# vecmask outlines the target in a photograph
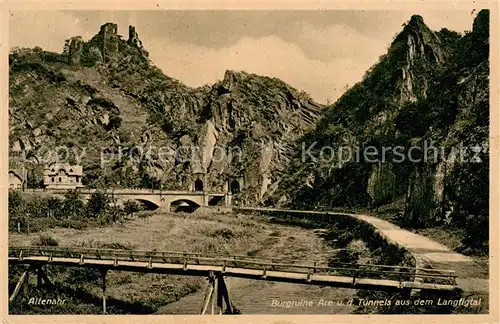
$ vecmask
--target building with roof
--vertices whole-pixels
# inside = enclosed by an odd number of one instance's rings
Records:
[[[66,164],[52,164],[44,169],[44,186],[48,189],[74,189],[84,187],[82,183],[83,170],[82,166]]]
[[[8,177],[9,189],[14,190],[21,190],[23,187],[23,182],[24,182],[23,178],[21,174],[13,170],[9,170],[8,175]]]

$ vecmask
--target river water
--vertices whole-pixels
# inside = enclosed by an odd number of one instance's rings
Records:
[[[242,314],[349,314],[354,308],[344,305],[339,305],[336,303],[343,300],[343,304],[351,298],[353,298],[356,291],[352,289],[316,286],[304,284],[297,284],[237,278],[226,278],[226,284],[228,288],[230,298],[234,306],[241,311]],[[189,295],[176,302],[166,305],[159,310],[158,314],[200,314],[205,292],[205,287],[194,293]],[[294,306],[286,308],[287,301],[291,301]]]

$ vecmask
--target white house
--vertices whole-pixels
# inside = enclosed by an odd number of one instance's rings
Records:
[[[47,189],[75,189],[80,187],[84,187],[82,183],[83,170],[82,166],[65,164],[52,164],[44,169],[44,184]]]

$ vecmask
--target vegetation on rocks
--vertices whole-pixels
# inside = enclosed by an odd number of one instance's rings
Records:
[[[67,41],[63,53],[50,53],[38,48],[13,50],[9,56],[10,80],[9,139],[12,169],[22,162],[28,169],[27,187],[40,188],[43,165],[55,161],[51,153],[60,146],[71,148],[69,162],[84,164],[84,185],[90,188],[126,187],[188,189],[197,171],[206,171],[206,188],[220,191],[231,177],[244,177],[244,190],[234,199],[249,204],[283,205],[295,209],[325,209],[368,210],[401,226],[439,237],[443,232],[454,233],[443,240],[464,254],[486,254],[488,250],[489,155],[488,151],[489,117],[489,12],[483,9],[476,18],[472,30],[464,35],[445,29],[436,32],[429,29],[420,16],[413,16],[393,41],[389,49],[362,79],[332,105],[323,108],[301,92],[277,79],[243,72],[226,71],[224,78],[215,84],[193,89],[166,75],[152,64],[144,48],[134,41],[121,39],[110,24],[104,25],[99,33],[87,42],[77,36]],[[97,190],[86,203],[76,191],[70,191],[62,198],[25,195],[21,192],[9,192],[9,228],[15,244],[30,239],[35,246],[77,246],[128,249],[140,248],[189,251],[220,256],[241,253],[251,256],[278,257],[294,262],[327,255],[327,263],[341,262],[413,266],[413,260],[405,250],[386,241],[367,224],[340,217],[333,223],[322,223],[318,232],[329,244],[325,248],[299,231],[276,223],[318,229],[317,221],[309,219],[273,219],[269,222],[256,218],[235,217],[142,212],[138,203],[129,200],[120,207],[103,192]],[[157,313],[162,307],[198,290],[203,280],[159,275],[113,272],[110,276],[109,313]],[[100,313],[100,274],[97,270],[51,266],[48,274],[56,285],[50,291],[34,290],[32,297],[63,297],[69,299],[64,309],[28,306],[24,295],[11,305],[11,313],[58,313],[85,314]],[[327,160],[321,158],[325,147],[342,148],[353,154],[370,148],[387,153],[383,161],[353,160],[339,154]],[[356,313],[453,313],[453,308],[402,307],[359,307]],[[356,297],[376,300],[409,298],[398,294],[358,291]],[[178,154],[171,161],[160,160],[155,148],[167,147]],[[241,155],[218,158],[215,147],[237,148]],[[23,269],[9,266],[9,286],[11,291]],[[415,148],[412,154],[399,162],[394,147]],[[56,227],[66,228],[53,237],[46,231]],[[312,147],[309,159],[304,160],[303,147]],[[194,158],[189,156],[193,146],[201,149]],[[457,150],[466,148],[465,161]],[[122,224],[132,216],[142,219]],[[430,143],[438,152],[425,151]],[[84,229],[96,226],[91,233]]]
[[[30,176],[30,187],[39,187],[41,183],[41,167],[56,160],[52,154],[60,145],[69,148],[68,162],[82,164],[84,168],[83,183],[90,188],[103,188],[107,187],[189,189],[194,173],[200,171],[207,173],[207,189],[220,190],[231,177],[245,177],[246,189],[241,198],[253,202],[257,201],[267,189],[268,181],[274,182],[278,173],[283,171],[295,140],[316,121],[322,107],[311,100],[308,95],[295,89],[278,79],[241,72],[227,71],[222,81],[199,88],[189,88],[177,80],[167,76],[151,62],[146,51],[133,40],[122,39],[116,32],[116,25],[108,23],[92,39],[85,41],[80,37],[68,38],[63,53],[49,53],[38,47],[33,49],[21,48],[13,49],[9,56],[10,134],[10,168],[20,168],[24,162]],[[225,156],[214,156],[225,151]],[[234,149],[239,155],[231,154]]]
[[[489,155],[488,151],[489,117],[489,11],[483,10],[477,14],[472,30],[462,35],[446,29],[436,32],[429,29],[420,16],[413,16],[393,41],[387,53],[367,72],[362,81],[352,87],[332,105],[325,108],[324,115],[318,122],[314,130],[304,135],[300,141],[304,148],[297,150],[276,191],[268,195],[266,203],[270,205],[282,204],[297,209],[320,209],[338,207],[365,207],[372,208],[403,201],[393,213],[398,216],[398,224],[408,228],[424,228],[444,225],[465,230],[459,250],[471,253],[488,253],[488,209]],[[332,147],[333,153],[322,159],[325,147]],[[364,152],[379,152],[365,157]]]
[[[67,41],[63,53],[50,53],[38,47],[13,49],[9,57],[10,98],[9,121],[10,164],[13,169],[22,162],[28,167],[28,187],[40,187],[41,169],[55,158],[49,154],[61,145],[70,149],[69,163],[81,163],[84,167],[84,184],[89,188],[125,187],[188,189],[196,172],[206,172],[205,189],[222,190],[229,179],[239,177],[244,178],[244,188],[234,199],[248,204],[284,205],[295,208],[375,208],[400,201],[404,202],[395,213],[399,225],[411,228],[425,228],[437,226],[465,229],[461,251],[485,253],[488,249],[488,225],[489,25],[489,11],[479,11],[471,30],[462,35],[447,29],[433,31],[426,26],[422,17],[413,16],[391,43],[388,51],[365,75],[362,81],[352,87],[332,105],[324,107],[313,102],[306,93],[297,90],[278,79],[242,72],[226,71],[223,80],[200,88],[189,88],[156,68],[136,38],[123,39],[117,34],[116,25],[106,23],[90,41],[75,36]],[[345,159],[345,149],[353,155],[374,148],[379,154],[375,161]],[[304,157],[304,149],[312,146],[311,155],[319,158],[326,146],[333,148],[333,158],[314,161]],[[158,147],[174,153],[171,159],[159,159]],[[407,157],[399,161],[395,147],[402,147]],[[69,214],[74,214],[80,207],[68,201]],[[465,149],[465,161],[459,161],[461,149]],[[217,156],[217,148],[223,148],[224,157]],[[238,155],[230,154],[225,149],[236,149]],[[425,150],[431,144],[437,152]],[[379,156],[388,148],[383,160]],[[192,146],[198,149],[193,155]]]

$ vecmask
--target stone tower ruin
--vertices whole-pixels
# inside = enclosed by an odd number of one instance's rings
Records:
[[[146,56],[148,56],[148,53],[143,47],[142,41],[140,40],[137,32],[136,31],[135,26],[131,25],[129,25],[129,31],[128,44],[137,48],[141,50],[142,53]]]
[[[117,32],[117,24],[111,23],[106,23],[100,27],[99,37],[101,40],[101,51],[103,59],[105,62],[109,60],[109,58],[118,53],[118,44],[119,38]]]
[[[80,64],[83,48],[84,42],[81,36],[71,37],[67,42],[68,42],[67,56],[68,54],[68,63],[73,65],[77,65]]]

